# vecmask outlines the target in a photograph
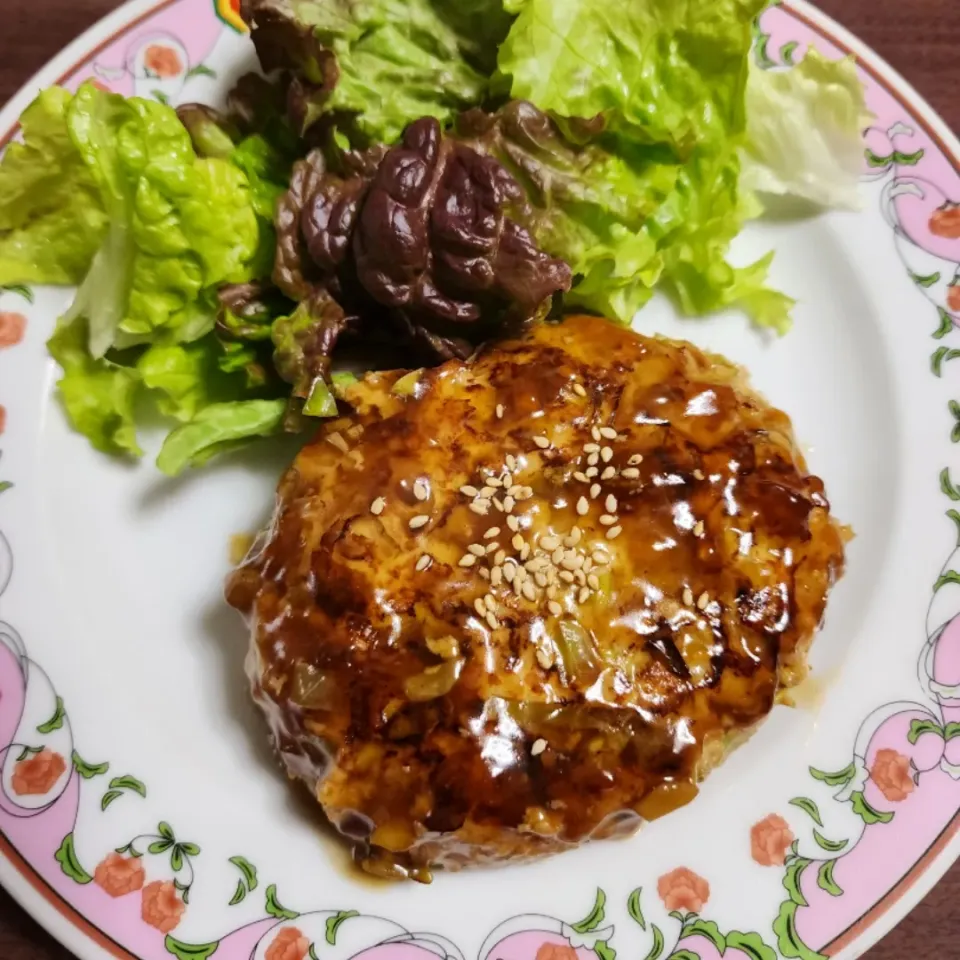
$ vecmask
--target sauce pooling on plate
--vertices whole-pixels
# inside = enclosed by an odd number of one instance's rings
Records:
[[[334,824],[354,843],[360,863],[374,872],[425,879],[430,869],[530,857],[629,831],[694,799],[699,780],[770,711],[778,690],[803,678],[806,652],[823,615],[828,591],[843,569],[843,540],[818,478],[808,475],[787,417],[750,391],[739,368],[684,343],[641,337],[601,319],[576,316],[490,348],[470,362],[452,361],[434,370],[370,375],[346,391],[353,414],[326,424],[281,482],[275,523],[229,582],[228,600],[252,618],[253,642],[249,668],[254,689],[290,774],[305,780]]]

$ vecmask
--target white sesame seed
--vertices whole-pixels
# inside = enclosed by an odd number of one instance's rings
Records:
[[[537,596],[537,592],[533,582],[527,580],[522,583],[521,588],[522,595],[529,601],[535,601]]]
[[[554,600],[550,600],[547,605],[550,613],[555,616],[560,616],[562,613],[562,607],[559,602]]]
[[[578,501],[576,507],[576,512],[581,516],[585,516],[589,511],[589,503],[585,497],[581,496]]]
[[[588,454],[593,453],[597,453],[601,450],[599,444],[590,442],[583,445],[583,451]]]
[[[543,569],[544,567],[549,565],[549,560],[543,556],[539,555],[528,561],[524,565],[527,570],[533,573]]]
[[[526,560],[530,553],[531,549],[529,543],[524,542],[523,546],[520,549],[520,556],[521,560]]]
[[[523,536],[518,532],[512,539],[511,543],[514,549],[518,551],[520,550],[525,542]]]
[[[516,458],[511,454],[506,454],[505,461],[509,470],[515,472],[517,463]]]
[[[590,597],[591,593],[590,587],[582,586],[578,594],[578,603],[582,604]]]
[[[557,596],[558,588],[555,583],[549,585],[546,589],[546,595],[548,599],[553,599]]]
[[[507,491],[508,495],[515,498],[519,498],[522,493],[523,489],[522,485],[514,484]]]
[[[684,605],[689,606],[693,606],[694,599],[691,587],[687,586],[683,588],[682,597]]]
[[[514,582],[522,584],[524,582],[528,579],[528,572],[523,567],[517,566],[515,569],[515,573]]]
[[[550,445],[549,439],[543,436],[534,436],[533,441],[538,448],[543,449],[547,449]]]
[[[412,517],[409,521],[409,527],[412,529],[420,529],[428,523],[430,519],[429,515],[419,515]]]
[[[502,550],[498,550],[494,557],[494,564],[499,565],[503,564],[507,560],[505,551],[501,549]]]
[[[414,483],[413,492],[417,500],[422,501],[426,501],[429,496],[429,491],[425,483],[419,480]]]
[[[600,454],[601,458],[604,463],[609,463],[613,456],[613,451],[611,447],[606,446],[601,449]]]
[[[432,557],[427,554],[423,554],[418,560],[416,564],[416,571],[422,571],[428,568],[432,563]]]
[[[461,557],[459,564],[460,567],[468,568],[473,566],[476,562],[476,557],[472,554],[468,553]]]
[[[348,449],[348,444],[339,432],[333,432],[327,435],[326,439],[329,443],[342,452],[346,453]]]
[[[494,526],[487,529],[484,534],[484,539],[490,540],[498,536],[500,532],[500,528],[498,526]]]
[[[617,498],[613,494],[609,494],[606,498],[605,502],[605,506],[608,512],[613,513],[617,512],[618,504]]]
[[[640,474],[639,470],[634,467],[626,467],[621,472],[621,476],[627,479],[635,479],[639,478]]]
[[[541,571],[537,571],[534,575],[534,579],[539,587],[544,588],[548,585],[548,579],[546,575]]]
[[[484,546],[480,544],[475,543],[469,545],[467,549],[472,554],[478,557],[483,557],[486,551]]]
[[[507,495],[503,501],[503,508],[504,512],[508,514],[512,512],[516,502],[513,496]]]
[[[506,518],[506,523],[509,529],[515,533],[519,531],[519,519],[515,516],[508,515]]]
[[[575,571],[582,567],[585,561],[584,555],[576,552],[572,557],[568,553],[563,562],[563,566],[567,569]]]
[[[606,426],[598,428],[601,436],[601,437],[611,440],[616,440],[618,437],[617,431],[613,428]]]
[[[693,529],[694,534],[698,537],[702,536],[705,531],[705,527],[703,521],[698,521],[695,525]]]
[[[386,503],[385,499],[382,497],[377,497],[372,503],[370,507],[370,511],[373,515],[378,516],[382,513],[385,507]]]
[[[586,575],[585,571],[582,567],[574,571],[573,571],[575,578],[578,583],[582,585],[586,585]],[[584,561],[584,566],[585,566],[587,561]]]
[[[640,454],[633,454],[628,460],[628,464],[631,466],[635,466],[640,464],[643,460],[643,456]]]
[[[608,466],[602,471],[600,478],[602,480],[607,480],[611,479],[616,476],[617,472],[616,468],[612,466]]]
[[[704,480],[704,475],[700,469],[694,469],[693,474],[694,478],[698,480]]]
[[[532,487],[524,485],[522,492],[517,498],[519,500],[527,500],[533,497],[534,493]]]
[[[535,741],[531,748],[531,756],[535,757],[540,755],[547,749],[547,741],[541,738]]]
[[[459,488],[459,492],[465,496],[473,498],[477,497],[479,492],[474,486],[470,485],[464,485]]]
[[[496,409],[496,415],[498,419],[502,418],[504,414],[504,408],[502,404],[497,404]]]
[[[622,526],[613,526],[607,530],[606,537],[608,540],[612,540],[616,538],[622,531]]]
[[[549,670],[553,665],[553,660],[550,651],[542,647],[537,649],[536,656],[539,665],[545,670]]]
[[[572,477],[579,482],[584,483],[588,483],[589,479],[586,474],[580,471],[575,471]]]
[[[490,572],[490,581],[493,586],[499,586],[503,577],[503,568],[499,566],[495,566]]]
[[[591,435],[594,441],[600,441],[602,435],[600,431],[597,426],[591,426]]]
[[[497,607],[496,601],[492,594],[486,594],[484,598],[484,602],[487,610],[495,612]]]
[[[479,575],[484,579],[488,580],[490,579],[490,575],[489,571],[485,568],[481,567],[478,571]]]
[[[697,599],[697,607],[701,610],[705,610],[710,603],[710,599],[708,594],[705,590]]]
[[[559,577],[565,582],[569,583],[573,583],[575,579],[573,572],[566,570],[560,570],[559,573]]]
[[[504,579],[509,583],[513,582],[515,577],[516,569],[513,565],[507,565],[502,567]],[[502,568],[496,567],[494,569],[500,569]]]
[[[601,485],[598,483],[593,483],[590,488],[590,495],[591,499],[596,499],[599,495],[602,489]]]
[[[563,548],[558,546],[551,556],[551,562],[555,565],[561,563],[565,554]]]
[[[481,499],[488,499],[492,497],[496,491],[494,487],[486,485],[478,492],[478,497]]]
[[[599,549],[590,554],[594,562],[600,565],[605,565],[609,563],[610,557]]]
[[[592,557],[587,556],[584,562],[583,570],[586,574],[593,568],[594,562]]]
[[[492,476],[485,478],[487,486],[498,489],[502,487],[502,482],[499,478]]]
[[[473,603],[474,608],[480,617],[485,617],[486,612],[486,608],[482,597],[476,597]]]
[[[504,501],[497,497],[493,497],[492,501],[496,509],[500,512],[504,512]]]
[[[588,466],[593,467],[599,462],[599,453],[592,453],[587,457],[587,462]]]
[[[560,539],[555,536],[544,536],[539,539],[539,546],[547,551],[554,551],[560,544]]]
[[[499,623],[494,613],[490,611],[488,611],[485,618],[487,623],[491,629],[495,630],[499,627]]]
[[[513,487],[513,478],[509,472],[504,472],[501,479],[503,488],[509,492],[509,488]]]
[[[594,478],[599,474],[599,469],[595,466],[590,466],[585,472],[586,476],[588,480]]]
[[[565,541],[565,545],[569,547],[575,546],[579,543],[582,536],[582,532],[578,525],[574,525],[571,529],[569,535]]]
[[[486,516],[489,511],[489,501],[483,500],[478,500],[468,505],[468,508],[473,512],[481,516]]]
[[[583,385],[578,382],[574,382],[572,389],[577,395],[582,397],[586,397],[587,393]]]
[[[594,574],[587,574],[587,583],[591,589],[596,590],[600,590],[600,582],[598,577]]]

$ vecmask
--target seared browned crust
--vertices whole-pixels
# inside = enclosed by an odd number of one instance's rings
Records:
[[[823,615],[828,590],[843,570],[843,545],[818,478],[807,475],[787,417],[750,392],[736,366],[684,343],[641,337],[599,319],[583,317],[539,326],[522,339],[499,344],[468,363],[453,361],[422,374],[411,396],[399,373],[371,375],[348,391],[355,414],[331,423],[304,449],[280,485],[278,514],[268,539],[231,579],[229,601],[253,617],[250,675],[290,774],[305,779],[334,824],[353,839],[371,869],[445,867],[539,854],[631,829],[692,799],[704,770],[770,711],[778,687],[802,679],[805,653]],[[485,516],[470,507],[487,471],[499,480],[510,455],[513,512],[503,486],[491,491]],[[499,546],[472,562],[469,546]],[[508,515],[521,519],[520,540],[507,526]],[[429,516],[426,526],[411,530],[411,518]],[[428,499],[416,499],[418,480]]]

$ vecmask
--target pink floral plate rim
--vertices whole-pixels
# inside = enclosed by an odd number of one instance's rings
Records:
[[[863,721],[849,767],[835,772],[811,768],[810,777],[837,790],[832,800],[851,807],[864,824],[863,836],[850,848],[810,827],[821,852],[815,857],[799,853],[797,830],[777,811],[753,824],[749,842],[754,863],[783,872],[785,898],[769,929],[741,932],[707,918],[710,882],[683,865],[658,877],[654,892],[679,927],[669,936],[645,919],[639,887],[622,907],[654,940],[647,960],[809,960],[858,953],[873,944],[927,892],[952,863],[960,821],[960,603],[952,599],[960,581],[960,553],[949,557],[934,585],[919,668],[926,704],[885,703]],[[174,936],[188,904],[200,845],[178,837],[166,821],[87,867],[76,858],[69,814],[80,793],[103,785],[103,810],[124,796],[145,796],[148,787],[134,776],[84,761],[69,738],[69,714],[59,696],[51,718],[35,727],[34,741],[23,743],[19,727],[29,671],[39,672],[14,628],[0,621],[0,759],[15,759],[8,782],[0,784],[0,876],[12,894],[64,943],[92,960],[108,955],[136,960],[308,960],[342,948],[344,930],[358,943],[346,956],[377,960],[463,960],[457,946],[441,937],[346,909],[295,912],[282,904],[275,885],[267,885],[264,917],[204,943],[186,942]],[[864,180],[886,178],[882,209],[909,277],[939,316],[938,343],[960,326],[960,144],[911,87],[845,30],[799,0],[766,12],[758,29],[757,57],[769,68],[789,63],[808,42],[857,56],[878,121],[866,132]],[[14,117],[42,85],[91,78],[123,93],[162,96],[205,68],[203,44],[220,32],[239,29],[231,0],[134,0],[81,36],[24,88],[3,115]],[[577,923],[532,913],[509,918],[491,930],[478,960],[612,960],[616,955],[613,905],[601,887],[589,892],[594,905]],[[845,915],[832,906],[853,901],[851,872],[872,861],[851,859],[875,837],[895,847],[897,829],[926,840],[908,850],[893,884]],[[19,346],[28,318],[18,311],[0,311],[0,352]],[[236,856],[238,904],[259,889],[256,866]],[[67,825],[49,849],[22,843],[22,837],[56,821]],[[12,573],[12,551],[0,528],[0,595],[7,587]],[[943,344],[929,358],[935,377],[960,351]],[[789,801],[821,828],[820,807],[806,796]],[[938,477],[941,493],[954,504],[960,497],[947,466]],[[192,36],[170,32],[171,20],[188,9]],[[960,404],[951,403],[952,443],[960,442]],[[12,730],[3,709],[22,698]],[[154,872],[158,860],[170,861],[169,877]],[[949,510],[946,515],[960,527],[960,512]],[[8,417],[0,404],[0,437]],[[943,265],[925,273],[916,263]],[[925,834],[913,820],[929,820]],[[0,474],[0,495],[10,489]],[[16,133],[0,137],[0,149]]]

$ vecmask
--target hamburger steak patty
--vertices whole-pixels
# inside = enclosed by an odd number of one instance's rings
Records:
[[[451,361],[433,370],[371,374],[345,391],[352,414],[327,423],[282,480],[274,523],[229,581],[228,600],[252,620],[248,674],[289,774],[305,781],[334,825],[355,845],[355,857],[371,872],[427,880],[430,870],[542,855],[597,838],[621,835],[692,800],[702,777],[771,710],[778,690],[804,678],[806,653],[824,614],[828,591],[843,570],[843,531],[831,517],[822,482],[807,473],[787,416],[751,392],[739,367],[685,343],[642,337],[595,317],[539,325],[521,338],[491,346],[470,362]]]

